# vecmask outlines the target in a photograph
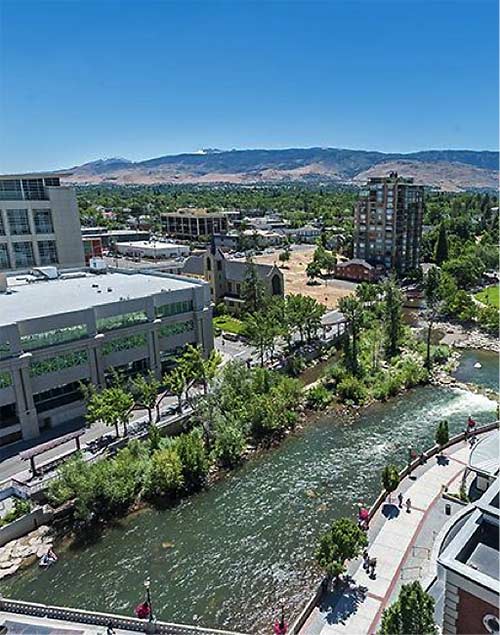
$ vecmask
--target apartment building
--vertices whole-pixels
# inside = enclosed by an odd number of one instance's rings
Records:
[[[190,239],[197,239],[201,237],[209,237],[216,233],[223,233],[227,232],[229,225],[228,214],[220,212],[211,212],[203,208],[181,208],[175,212],[162,214],[161,218],[162,226],[162,231],[166,234],[175,237]]]
[[[97,386],[104,386],[111,377],[112,369],[127,377],[150,369],[159,377],[187,343],[198,344],[208,353],[213,347],[212,312],[209,286],[205,282],[163,273],[115,269],[97,275],[86,270],[61,273],[58,278],[41,280],[33,275],[8,276],[6,289],[0,296],[0,445],[38,436],[42,430],[82,416],[84,412],[80,382],[90,382]]]
[[[356,259],[365,260],[373,266],[382,265],[386,270],[403,273],[419,267],[424,203],[424,186],[415,185],[412,178],[399,177],[396,172],[392,172],[386,177],[372,177],[361,191],[355,212],[354,255]]]
[[[41,174],[0,175],[0,271],[27,270],[34,266],[57,265],[64,267],[76,267],[84,265],[84,257],[77,202],[74,188],[60,185],[60,178],[66,174]]]

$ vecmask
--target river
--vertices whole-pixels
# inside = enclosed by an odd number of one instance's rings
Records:
[[[459,381],[474,383],[478,385],[498,392],[499,388],[499,375],[498,354],[491,351],[466,349],[461,352],[460,363],[454,375]],[[480,367],[476,368],[475,364],[480,364]]]
[[[495,418],[495,403],[485,397],[460,390],[427,386],[413,390],[385,404],[377,404],[365,410],[354,422],[344,423],[329,414],[307,425],[302,432],[286,439],[281,446],[252,460],[207,491],[185,500],[171,510],[147,510],[129,517],[106,531],[99,541],[85,548],[72,548],[62,552],[58,564],[45,572],[33,566],[6,583],[2,591],[6,596],[131,615],[136,604],[143,599],[143,580],[150,576],[155,610],[159,619],[251,632],[268,632],[279,600],[283,600],[289,613],[295,616],[318,580],[312,559],[317,535],[336,517],[354,514],[358,501],[370,503],[380,491],[380,471],[387,462],[405,463],[409,446],[420,451],[432,445],[437,421],[447,418],[452,433],[462,430],[469,414],[483,424]]]

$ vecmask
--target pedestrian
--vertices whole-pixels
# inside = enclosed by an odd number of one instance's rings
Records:
[[[403,494],[400,492],[398,495],[398,502],[399,508],[402,508],[403,506]]]
[[[369,556],[368,551],[366,548],[363,552],[363,566],[364,570],[368,571],[370,559]]]
[[[375,578],[376,573],[377,559],[375,558],[371,558],[369,563],[370,573],[370,577]]]
[[[113,623],[111,621],[107,624],[107,628],[106,635],[116,635],[113,627]]]
[[[406,501],[406,509],[407,513],[411,513],[411,500],[409,497]]]

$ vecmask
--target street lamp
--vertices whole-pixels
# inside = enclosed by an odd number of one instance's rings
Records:
[[[144,582],[144,586],[146,590],[146,600],[149,607],[149,621],[152,622],[153,620],[153,610],[151,598],[151,589],[150,591],[151,583],[149,576]]]

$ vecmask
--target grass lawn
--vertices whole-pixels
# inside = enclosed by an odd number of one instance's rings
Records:
[[[498,285],[488,287],[477,293],[475,297],[480,301],[486,304],[499,308],[499,285]]]
[[[240,334],[243,332],[244,326],[242,321],[234,317],[226,315],[221,316],[213,317],[213,322],[214,326],[224,331],[229,332],[236,334]]]

